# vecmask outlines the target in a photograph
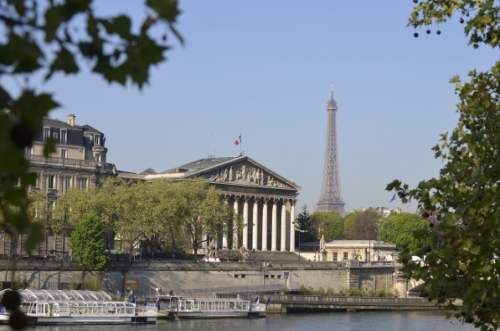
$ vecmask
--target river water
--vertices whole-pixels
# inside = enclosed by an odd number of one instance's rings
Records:
[[[189,331],[193,330],[210,331],[291,331],[300,330],[323,331],[369,331],[373,330],[388,331],[468,331],[475,330],[473,326],[468,324],[463,325],[455,319],[447,320],[443,312],[422,311],[402,312],[372,312],[338,313],[269,315],[265,318],[259,319],[229,319],[207,320],[187,320],[169,321],[161,320],[155,325],[121,326],[55,326],[29,327],[26,331],[119,331],[123,330],[132,331]],[[4,325],[0,330],[5,331],[10,329]]]

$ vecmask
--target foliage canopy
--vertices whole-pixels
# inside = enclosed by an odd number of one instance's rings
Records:
[[[137,254],[137,247],[145,243],[144,252],[153,256],[159,252],[172,251],[185,252],[198,249],[203,232],[212,238],[231,227],[242,228],[241,220],[234,216],[234,210],[223,201],[222,192],[201,179],[189,179],[174,183],[165,179],[156,180],[152,183],[138,182],[129,182],[116,178],[109,178],[103,182],[101,186],[82,190],[74,189],[59,198],[49,223],[54,232],[59,233],[64,232],[78,225],[84,215],[91,213],[100,217],[109,250],[114,239],[118,237],[119,243],[115,242],[114,248]]]
[[[72,250],[72,259],[75,260],[82,269],[82,284],[83,282],[86,271],[99,270],[105,270],[108,265],[108,255],[105,251],[102,226],[98,217],[94,215],[85,215],[76,226],[71,234],[70,241],[70,247]]]

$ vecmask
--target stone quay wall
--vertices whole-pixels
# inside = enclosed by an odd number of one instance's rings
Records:
[[[135,279],[138,287],[137,292],[147,293],[161,287],[164,291],[179,290],[229,288],[253,288],[298,289],[303,286],[317,290],[330,288],[336,293],[344,289],[363,289],[368,292],[374,290],[398,290],[399,296],[404,297],[408,289],[406,280],[398,271],[398,266],[394,264],[378,265],[374,264],[362,265],[358,263],[308,262],[281,263],[275,261],[271,263],[259,262],[239,262],[203,263],[190,261],[166,260],[167,261],[135,262],[115,262],[110,270],[91,273],[99,275],[104,290],[112,294],[126,289],[125,279]],[[0,259],[0,281],[21,281],[26,283],[29,288],[56,289],[80,282],[82,273],[74,262],[66,261],[45,261],[21,260],[14,262]]]

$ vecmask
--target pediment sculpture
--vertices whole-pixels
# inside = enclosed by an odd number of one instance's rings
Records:
[[[251,164],[245,163],[240,163],[217,169],[207,173],[203,176],[209,181],[216,182],[235,182],[250,183],[255,185],[284,188],[289,186],[285,184],[285,183],[262,169],[258,168]]]

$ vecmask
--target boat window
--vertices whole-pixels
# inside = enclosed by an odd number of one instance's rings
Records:
[[[199,301],[196,301],[196,298],[192,303],[192,309],[199,309]]]
[[[233,301],[229,302],[229,309],[235,309],[235,303],[236,302]]]

